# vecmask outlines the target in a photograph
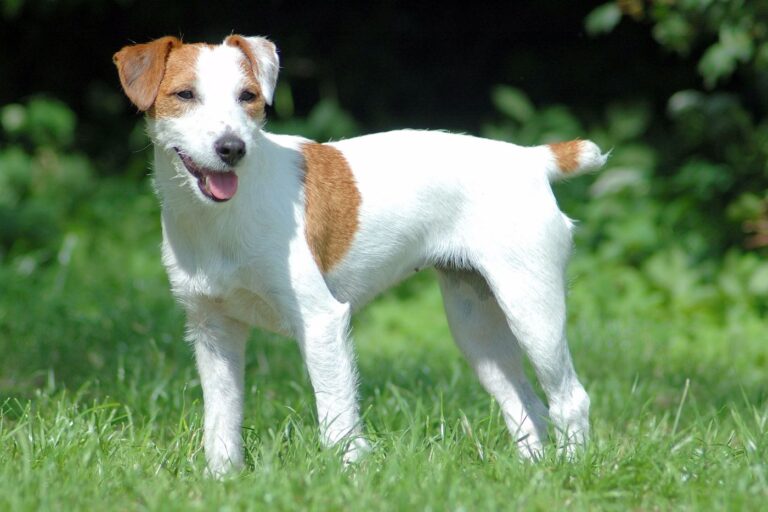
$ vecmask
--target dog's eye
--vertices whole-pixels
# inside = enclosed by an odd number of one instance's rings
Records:
[[[251,102],[255,100],[257,96],[256,94],[250,91],[246,90],[243,90],[239,96],[238,101],[247,103]]]
[[[193,91],[189,90],[183,90],[176,93],[177,97],[183,100],[190,100],[194,98],[194,94]]]

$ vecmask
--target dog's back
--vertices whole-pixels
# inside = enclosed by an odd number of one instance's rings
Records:
[[[354,186],[361,199],[354,214],[359,219],[347,252],[328,272],[327,280],[338,297],[355,305],[363,304],[382,289],[422,268],[435,265],[461,268],[472,265],[473,253],[486,245],[505,247],[508,257],[523,257],[533,241],[543,237],[564,247],[570,247],[570,222],[560,214],[549,182],[598,168],[606,159],[591,141],[578,141],[533,147],[524,147],[504,142],[438,131],[401,130],[359,137],[329,144],[339,150],[354,179]]]

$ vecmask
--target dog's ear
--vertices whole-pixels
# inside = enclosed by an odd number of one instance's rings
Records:
[[[117,67],[121,84],[125,93],[134,105],[142,111],[148,110],[155,101],[165,70],[166,62],[168,55],[172,49],[181,46],[181,41],[177,37],[167,36],[148,43],[131,45],[124,47],[113,56],[113,61]]]
[[[246,37],[238,35],[231,35],[225,39],[224,44],[238,48],[244,53],[250,64],[255,77],[259,84],[263,96],[266,103],[271,105],[277,80],[279,69],[279,59],[276,46],[270,41],[263,37]]]

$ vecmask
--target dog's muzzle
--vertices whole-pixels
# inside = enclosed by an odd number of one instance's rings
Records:
[[[225,171],[205,168],[195,163],[193,159],[178,148],[174,148],[181,161],[189,173],[196,178],[198,186],[202,194],[213,201],[220,202],[224,202],[229,200],[235,195],[238,185],[238,176],[233,170]],[[244,143],[242,149],[236,147],[230,147],[227,151],[230,159],[237,161],[245,154]],[[224,159],[219,152],[220,158]]]

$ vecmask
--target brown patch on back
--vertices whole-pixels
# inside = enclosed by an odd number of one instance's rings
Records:
[[[224,44],[235,47],[242,51],[245,58],[241,62],[241,67],[246,78],[246,89],[251,92],[257,95],[256,99],[248,103],[244,104],[247,114],[253,118],[263,118],[265,114],[265,100],[263,96],[261,88],[256,78],[259,72],[258,65],[258,61],[246,39],[238,35],[231,35],[225,39]]]
[[[125,47],[113,55],[113,61],[117,67],[121,84],[128,98],[142,111],[148,110],[154,102],[166,69],[166,60],[173,49],[181,46],[181,42],[177,37],[167,36],[145,44],[138,44]]]
[[[579,160],[582,147],[582,141],[578,139],[572,141],[553,143],[548,145],[555,157],[557,165],[562,172],[567,174],[578,170],[580,165]]]
[[[168,56],[164,76],[160,84],[156,100],[148,112],[149,116],[155,118],[165,118],[180,117],[191,109],[195,105],[195,100],[183,100],[177,97],[176,93],[185,90],[190,90],[196,93],[196,64],[201,48],[211,45],[201,44],[185,44],[172,50]]]
[[[358,226],[358,214],[361,198],[350,167],[340,150],[328,145],[315,143],[305,143],[301,149],[304,158],[305,186],[305,216],[306,222],[305,233],[310,249],[317,264],[323,273],[327,273],[343,258],[351,245]]]

